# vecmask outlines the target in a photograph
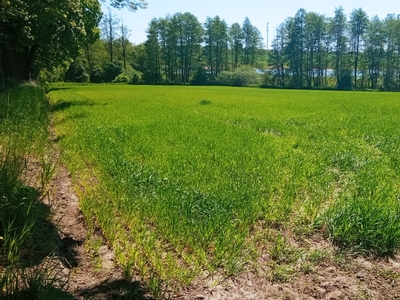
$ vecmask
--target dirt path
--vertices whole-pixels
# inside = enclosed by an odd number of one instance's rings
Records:
[[[132,299],[150,299],[146,295],[142,284],[138,281],[128,281],[124,278],[122,270],[115,261],[114,253],[108,246],[102,235],[98,232],[89,233],[84,216],[79,206],[79,199],[74,189],[70,173],[64,164],[58,163],[56,172],[50,184],[50,192],[45,201],[51,207],[52,215],[52,221],[58,230],[58,234],[61,240],[60,259],[63,266],[61,271],[69,275],[68,288],[68,292],[74,299],[117,299],[121,298]],[[57,146],[55,143],[56,139],[54,134],[52,134],[54,143],[54,157],[58,158],[60,154]]]

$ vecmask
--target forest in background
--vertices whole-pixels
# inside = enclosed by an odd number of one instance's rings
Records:
[[[242,24],[236,23],[229,25],[220,16],[208,17],[203,24],[191,13],[180,13],[152,20],[147,30],[147,42],[133,46],[129,41],[130,30],[117,18],[110,13],[104,15],[100,24],[101,38],[86,48],[71,66],[65,79],[69,81],[113,82],[122,82],[156,84],[234,85],[238,86],[257,85],[268,87],[309,88],[364,89],[400,90],[400,18],[392,14],[382,20],[375,16],[371,18],[361,8],[353,10],[349,17],[344,12],[342,7],[335,9],[333,17],[329,18],[324,15],[299,9],[294,17],[289,17],[279,25],[269,50],[265,49],[260,31],[246,18]]]
[[[109,10],[103,13],[98,0],[82,0],[72,3],[67,1],[31,3],[24,0],[9,1],[1,0],[0,21],[0,80],[3,87],[7,82],[31,80],[85,82],[126,82],[134,84],[178,84],[256,86],[294,88],[365,89],[398,91],[400,87],[400,17],[390,13],[385,19],[369,17],[362,8],[354,9],[348,17],[340,6],[331,17],[299,9],[295,15],[284,20],[278,27],[270,48],[266,49],[260,32],[247,17],[242,23],[229,24],[220,16],[209,17],[202,23],[191,13],[177,13],[151,20],[147,30],[147,41],[136,46],[129,41],[132,31]],[[134,11],[147,5],[144,1],[117,0],[111,3],[116,8],[127,7]]]

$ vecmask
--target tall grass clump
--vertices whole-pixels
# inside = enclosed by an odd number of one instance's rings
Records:
[[[379,256],[390,256],[394,254],[396,250],[400,248],[400,226],[399,222],[400,214],[400,206],[392,201],[393,206],[386,202],[386,199],[381,199],[387,204],[383,204],[375,200],[354,197],[350,199],[344,199],[329,209],[326,214],[326,219],[327,229],[333,242],[342,248],[350,250],[351,252],[364,254],[369,253],[373,253]]]
[[[16,284],[24,277],[25,283],[31,279],[24,270],[25,265],[35,263],[42,257],[50,254],[50,248],[55,247],[48,240],[44,242],[42,237],[51,235],[47,222],[49,210],[41,201],[41,197],[44,193],[53,169],[53,165],[48,156],[49,103],[46,97],[44,88],[31,85],[25,85],[6,90],[0,94],[0,231],[0,296],[11,299],[18,298],[19,289],[26,289],[26,284],[22,285]],[[35,271],[35,276],[39,275]]]
[[[379,166],[376,161],[366,163],[366,165],[360,168],[353,176],[353,187],[346,191],[340,192],[338,198],[329,207],[324,215],[326,228],[332,241],[341,248],[349,250],[354,253],[363,254],[372,253],[379,256],[392,256],[400,247],[400,204],[397,183],[397,176],[393,170],[386,169],[384,175],[378,170]]]

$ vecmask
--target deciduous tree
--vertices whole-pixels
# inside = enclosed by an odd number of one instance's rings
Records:
[[[78,54],[78,50],[85,44],[94,42],[98,36],[97,25],[101,16],[100,3],[96,0],[78,0],[74,1],[64,0],[53,1],[49,0],[34,1],[28,0],[15,0],[11,1],[2,1],[0,12],[0,67],[1,77],[12,77],[18,80],[27,80],[37,77],[42,68],[50,69],[57,66],[61,63],[74,57]]]

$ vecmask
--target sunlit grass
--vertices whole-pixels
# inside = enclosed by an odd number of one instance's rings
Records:
[[[250,88],[92,85],[67,87],[50,93],[54,101],[56,129],[69,166],[81,190],[82,208],[88,219],[96,221],[112,244],[121,263],[126,269],[161,280],[186,283],[203,271],[225,270],[226,274],[236,274],[250,258],[250,237],[256,223],[271,228],[291,228],[298,234],[309,234],[321,228],[338,245],[360,252],[372,252],[382,255],[390,255],[400,247],[399,202],[400,103],[395,93],[382,93],[264,90]]]

